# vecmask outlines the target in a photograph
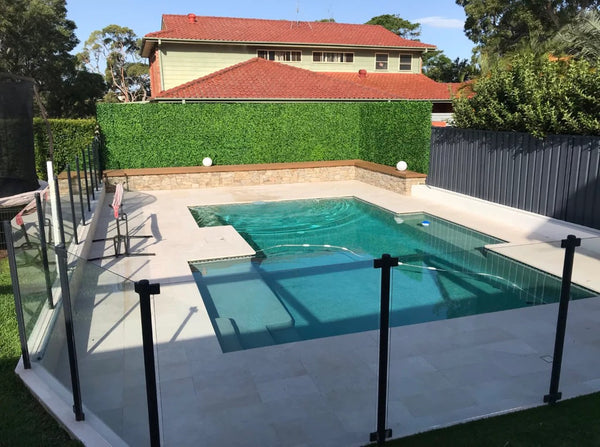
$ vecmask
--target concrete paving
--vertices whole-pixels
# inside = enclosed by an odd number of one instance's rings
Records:
[[[584,240],[577,252],[572,281],[600,293],[600,250],[600,232],[423,186],[414,188],[411,198],[355,181],[323,183],[125,193],[123,208],[128,215],[131,233],[152,237],[132,239],[132,252],[140,255],[96,260],[98,273],[88,279],[105,286],[77,303],[77,344],[81,353],[83,400],[93,417],[91,424],[108,443],[116,445],[119,436],[131,445],[147,445],[139,311],[130,280],[115,281],[114,273],[134,281],[145,279],[161,284],[161,294],[153,296],[153,305],[163,446],[357,446],[367,444],[376,424],[378,331],[372,331],[226,353],[222,352],[189,266],[188,261],[250,255],[254,250],[230,227],[198,228],[188,206],[306,198],[354,196],[398,213],[424,211],[508,241],[489,249],[560,276],[564,253],[559,241],[572,233]],[[393,328],[391,332],[388,425],[398,437],[454,423],[541,404],[543,396],[548,393],[558,304],[546,305]],[[571,302],[560,390],[566,398],[600,390],[600,296]],[[109,208],[100,209],[95,239],[113,235],[115,227]],[[111,240],[92,244],[90,258],[112,253]],[[95,437],[88,445],[102,445]]]

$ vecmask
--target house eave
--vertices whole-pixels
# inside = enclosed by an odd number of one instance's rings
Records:
[[[239,41],[217,40],[180,39],[176,38],[152,37],[143,37],[142,42],[141,57],[149,57],[153,44],[166,43],[192,44],[199,45],[210,45],[214,44],[221,45],[244,46],[294,47],[299,48],[307,48],[352,49],[386,50],[389,51],[414,51],[425,52],[430,50],[434,50],[438,47],[432,46],[421,47],[405,46],[372,45],[325,43],[287,42],[259,41]]]

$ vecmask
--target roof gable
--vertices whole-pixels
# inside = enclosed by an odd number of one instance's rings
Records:
[[[389,92],[372,87],[310,71],[280,63],[258,58],[254,58],[160,93],[153,96],[154,100],[182,99],[259,100],[263,99],[278,100],[376,100],[397,99],[401,98]]]
[[[162,18],[162,30],[145,35],[145,39],[152,38],[229,42],[277,43],[377,47],[385,47],[429,49],[436,46],[402,38],[378,25],[345,24],[332,22],[314,22],[218,17],[187,15],[171,15],[165,14]]]

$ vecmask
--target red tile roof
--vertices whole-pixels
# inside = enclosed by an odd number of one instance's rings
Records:
[[[275,43],[299,44],[328,45],[379,47],[391,47],[423,49],[435,48],[436,46],[402,38],[378,25],[347,24],[331,22],[315,22],[237,18],[184,15],[166,15],[162,17],[162,31],[153,32],[146,35],[144,39],[153,38],[229,42]]]
[[[354,73],[340,72],[329,72],[325,75],[341,80],[350,81],[366,87],[374,88],[388,92],[404,99],[419,100],[448,100],[452,99],[452,91],[454,91],[456,84],[439,83],[422,74],[398,73],[378,73],[366,72],[365,76],[361,76],[358,72]]]
[[[254,58],[154,95],[152,99],[227,99],[316,100],[368,100],[403,99],[396,95],[379,89],[342,79],[276,62],[258,58]]]

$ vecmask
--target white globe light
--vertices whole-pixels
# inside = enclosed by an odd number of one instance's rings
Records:
[[[404,161],[399,161],[396,165],[396,169],[400,171],[403,171],[407,169],[407,163]]]
[[[212,165],[213,162],[211,158],[209,157],[205,157],[202,161],[203,166],[207,167]]]

